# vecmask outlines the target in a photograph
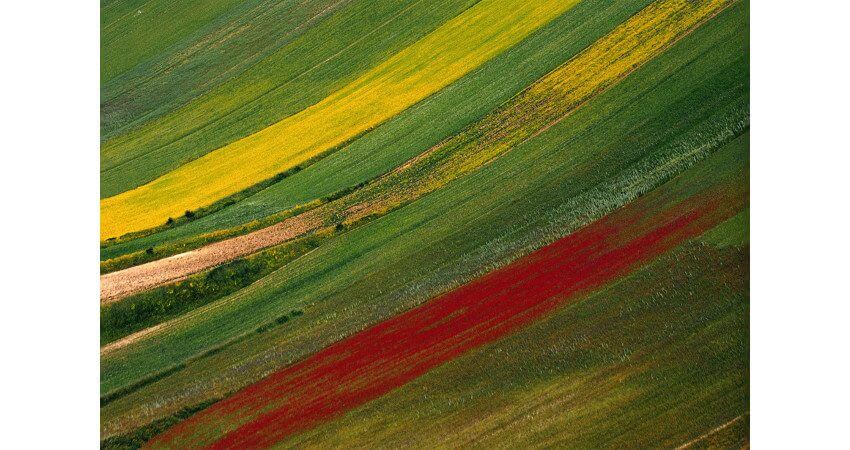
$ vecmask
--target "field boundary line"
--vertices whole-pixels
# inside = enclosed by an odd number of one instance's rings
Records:
[[[749,415],[749,411],[748,411],[719,426],[718,426],[699,436],[675,448],[675,450],[683,450],[690,447],[699,442],[715,434],[732,425],[737,422],[745,416]]]

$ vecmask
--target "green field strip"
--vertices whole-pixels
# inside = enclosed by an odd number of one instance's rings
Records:
[[[203,8],[193,7],[191,1],[148,0],[144,2],[126,2],[114,3],[102,11],[101,25],[101,83],[106,82],[150,57],[187,37],[240,3],[235,0],[215,0],[206,2]]]
[[[349,83],[392,55],[425,36],[446,21],[468,8],[476,0],[442,0],[436,5],[421,0],[404,2],[370,2],[359,0],[307,31],[296,40],[274,52],[237,77],[227,81],[182,107],[139,128],[104,142],[101,151],[101,197],[109,197],[141,185],[187,162],[266,127],[306,108]]]
[[[535,77],[553,69],[558,63],[573,56],[645,5],[646,1],[610,4],[603,1],[585,1],[517,46],[476,71],[337,152],[311,166],[256,194],[219,212],[151,236],[105,247],[100,256],[105,260],[135,253],[133,259],[140,262],[160,258],[181,251],[189,250],[210,241],[199,237],[222,229],[239,226],[297,206],[306,204],[366,181],[385,172],[447,138],[450,133],[456,133],[471,121],[494,108],[530,82]],[[145,257],[145,250],[155,247],[155,256]],[[419,126],[423,121],[433,125],[428,127]],[[504,73],[518,74],[508,78]],[[485,98],[480,91],[487,91]]]
[[[155,436],[216,402],[219,399],[212,399],[208,401],[182,410],[166,418],[160,419],[145,426],[128,433],[103,440],[100,445],[102,450],[128,450],[141,448],[145,443]]]
[[[101,233],[103,238],[115,237],[161,224],[168,218],[209,204],[318,155],[383,122],[449,84],[519,42],[535,30],[553,20],[575,4],[576,0],[543,3],[523,2],[513,6],[513,0],[484,0],[444,23],[440,27],[310,108],[181,166],[147,184],[101,201]]]
[[[264,1],[252,0],[237,4],[194,33],[101,85],[101,141],[105,140],[138,127],[146,122],[170,112],[221,83],[239,75],[255,63],[292,41],[348,4],[350,0],[311,0],[299,2],[288,0]]]
[[[379,220],[344,235],[234,295],[189,314],[167,326],[167,332],[103,357],[102,392],[109,392],[227,340],[227,336],[239,336],[278,311],[299,308],[306,312],[298,327],[282,326],[261,340],[249,339],[106,406],[103,410],[103,434],[110,435],[161,417],[247,382],[379,319],[410,307],[439,292],[522,253],[628,201],[685,168],[723,142],[714,140],[745,124],[748,100],[746,35],[739,32],[746,23],[746,6],[736,5],[570,117],[490,165]]]
[[[702,241],[713,245],[720,248],[742,245],[749,242],[750,231],[749,229],[750,219],[749,208],[747,208],[714,229],[710,232],[701,237]]]
[[[331,422],[282,442],[281,446],[303,448],[351,447],[358,448],[500,448],[507,442],[519,448],[675,448],[749,411],[748,360],[748,247],[717,248],[691,242],[675,249],[649,266],[514,335],[439,367],[418,379]],[[748,437],[748,427],[735,427],[719,442],[740,442]]]

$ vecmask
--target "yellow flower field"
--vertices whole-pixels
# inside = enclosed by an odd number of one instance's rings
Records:
[[[103,239],[160,225],[170,217],[180,216],[186,211],[207,205],[223,197],[248,187],[330,149],[375,126],[454,81],[489,59],[515,44],[577,3],[577,0],[542,1],[484,0],[324,100],[300,113],[204,156],[140,187],[101,201],[101,235]]]

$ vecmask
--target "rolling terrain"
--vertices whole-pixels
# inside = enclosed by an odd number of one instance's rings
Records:
[[[746,447],[749,433],[748,293],[749,239],[749,6],[746,0],[439,1],[283,1],[219,2],[203,11],[189,3],[102,2],[101,303],[101,447],[110,448],[418,447]]]

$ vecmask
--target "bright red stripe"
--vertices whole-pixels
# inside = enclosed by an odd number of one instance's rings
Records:
[[[730,207],[719,208],[712,198],[724,198],[715,191],[715,197],[706,193],[661,210],[639,201],[525,257],[503,268],[332,345],[299,363],[279,371],[220,402],[170,430],[150,444],[156,445],[197,446],[211,444],[208,448],[263,448],[361,405],[406,383],[467,351],[493,341],[529,323],[562,304],[610,281],[689,238],[697,235],[731,215]]]

